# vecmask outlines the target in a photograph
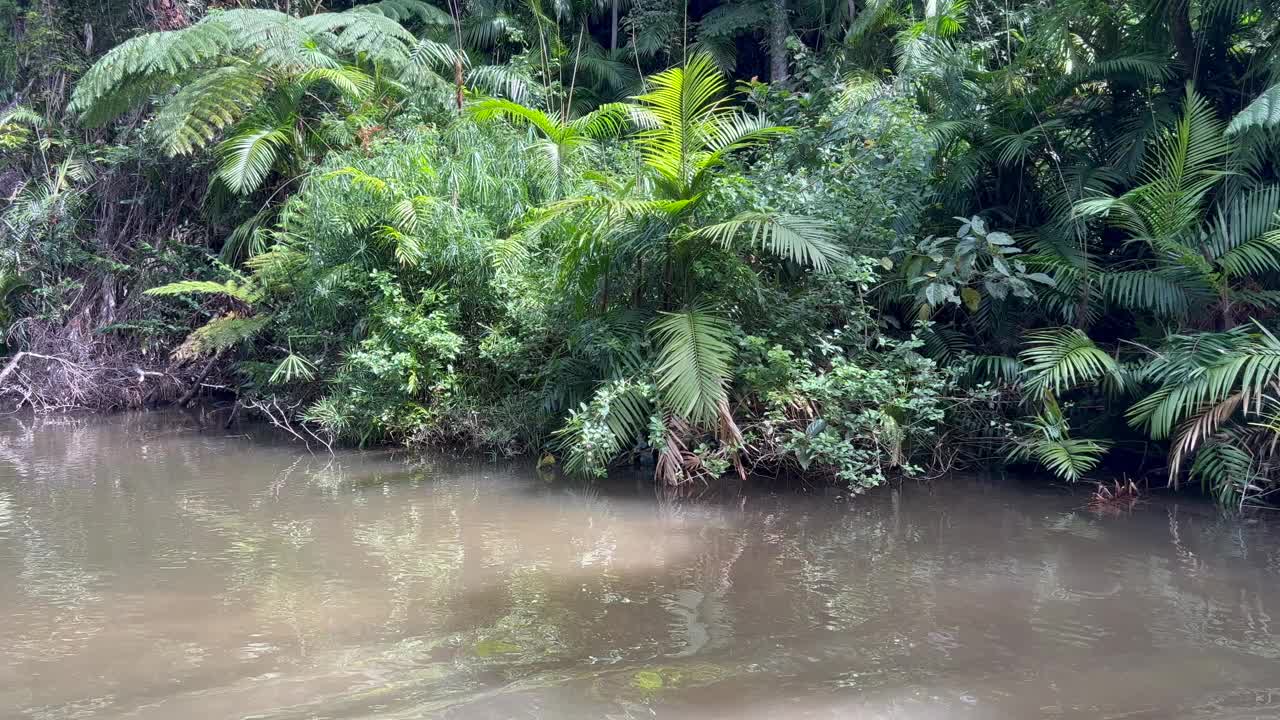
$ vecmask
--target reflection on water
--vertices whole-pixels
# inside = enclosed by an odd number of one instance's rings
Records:
[[[854,503],[756,492],[690,500],[657,497],[644,480],[593,488],[546,480],[519,468],[445,461],[410,466],[384,452],[314,457],[270,438],[233,435],[174,413],[54,422],[0,420],[0,647],[0,718],[66,718],[784,718],[1280,718],[1280,532],[1269,522],[1222,518],[1206,505],[1150,503],[1126,518],[1098,518],[1078,509],[1078,497],[963,479],[878,493]]]

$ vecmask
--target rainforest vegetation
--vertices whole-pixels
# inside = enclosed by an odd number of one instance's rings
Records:
[[[6,352],[0,383],[7,406],[119,408],[222,397],[315,445],[395,443],[536,456],[574,473],[603,474],[615,463],[648,462],[663,484],[758,472],[826,480],[860,491],[895,477],[931,477],[966,467],[1037,466],[1067,481],[1116,477],[1202,489],[1230,506],[1268,502],[1280,484],[1280,341],[1275,334],[1280,296],[1280,5],[1262,0],[835,0],[387,0],[364,4],[262,0],[0,0],[8,50],[0,53],[0,302]]]

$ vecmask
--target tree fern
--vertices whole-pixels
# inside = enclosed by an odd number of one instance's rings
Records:
[[[272,10],[240,9],[213,12],[189,28],[143,35],[118,45],[96,62],[77,83],[68,107],[86,122],[96,125],[147,102],[154,96],[163,97],[150,130],[168,154],[186,154],[202,148],[265,103],[266,94],[298,104],[306,91],[321,83],[344,97],[357,98],[369,92],[374,86],[372,76],[352,63],[374,64],[391,75],[427,72],[428,59],[439,60],[444,55],[438,44],[421,43],[394,19],[410,15],[430,19],[432,12],[408,0],[391,3],[299,18]],[[240,166],[223,165],[229,186],[246,192],[262,184],[256,172],[268,148],[282,149],[278,137],[262,131],[260,124],[255,130],[256,145],[245,145],[246,132],[234,132],[243,140],[235,147]],[[223,157],[234,154],[232,148],[223,148]]]
[[[173,353],[176,359],[188,360],[222,351],[251,339],[264,329],[270,321],[270,317],[262,314],[249,317],[243,317],[236,313],[228,314],[210,321],[191,332],[184,341]]]
[[[160,141],[162,147],[170,155],[187,154],[215,139],[222,130],[238,121],[262,96],[266,88],[266,82],[258,69],[246,64],[237,64],[216,69],[188,83],[163,105],[153,121],[150,130]]]

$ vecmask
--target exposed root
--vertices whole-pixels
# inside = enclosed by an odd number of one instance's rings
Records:
[[[1141,491],[1132,480],[1116,480],[1109,486],[1104,483],[1098,483],[1095,491],[1091,497],[1088,508],[1095,513],[1116,515],[1129,512],[1143,500]]]

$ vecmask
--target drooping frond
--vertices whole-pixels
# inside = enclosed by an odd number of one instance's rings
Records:
[[[558,140],[566,130],[543,111],[528,107],[510,100],[490,98],[472,104],[468,111],[478,120],[484,121],[501,118],[517,126],[533,126],[549,139]]]
[[[1149,311],[1164,317],[1175,317],[1184,315],[1190,306],[1189,291],[1194,291],[1196,278],[1177,272],[1146,269],[1131,270],[1114,270],[1097,274],[1096,278],[1103,296],[1125,309]]]
[[[358,99],[372,92],[375,84],[373,78],[355,66],[343,66],[334,68],[323,67],[311,68],[299,74],[296,81],[300,87],[307,88],[316,83],[323,83],[329,85],[341,95],[351,99]]]
[[[1109,378],[1117,383],[1122,383],[1122,372],[1115,359],[1094,344],[1092,340],[1079,328],[1063,328],[1034,331],[1027,334],[1027,347],[1018,357],[1026,364],[1027,386],[1030,391],[1041,395],[1052,393],[1056,395],[1082,384]]]
[[[1019,384],[1025,376],[1026,366],[1016,358],[1003,355],[979,355],[970,358],[965,369],[965,375],[974,381],[981,382],[993,382],[1011,384]]]
[[[1280,124],[1280,83],[1268,88],[1235,116],[1231,121],[1226,130],[1227,134],[1236,134],[1254,128],[1273,128]]]
[[[512,65],[480,65],[471,68],[466,74],[466,83],[489,95],[503,97],[521,104],[529,103],[535,96],[536,82],[524,70]]]
[[[150,129],[168,154],[175,155],[190,153],[213,140],[220,130],[236,122],[258,102],[266,87],[266,83],[258,70],[250,65],[239,64],[215,69],[187,84],[158,111]]]
[[[730,341],[734,327],[726,320],[700,307],[680,312],[664,313],[650,328],[658,351],[656,375],[663,403],[670,411],[695,423],[710,424],[718,418],[720,405],[727,399],[727,386],[731,376],[731,367],[734,351]]]
[[[740,34],[753,32],[767,21],[767,10],[762,3],[748,2],[729,2],[713,8],[704,15],[698,24],[699,33],[706,36],[731,38]]]
[[[418,39],[390,16],[374,11],[366,11],[359,5],[350,11],[335,13],[320,13],[302,18],[298,21],[311,32],[336,33],[336,47],[343,52],[358,55],[396,67],[404,67]]]
[[[258,290],[252,286],[238,283],[232,279],[226,282],[204,281],[180,281],[148,289],[145,294],[158,296],[175,295],[202,294],[222,294],[250,305],[258,301]]]
[[[253,338],[270,322],[270,315],[257,315],[250,317],[243,317],[233,312],[212,320],[191,332],[173,354],[176,359],[188,360],[218,352]]]
[[[257,189],[270,173],[282,153],[293,142],[289,129],[282,127],[247,127],[222,143],[220,160],[217,175],[234,193],[247,194]]]
[[[749,243],[775,255],[825,273],[834,264],[846,258],[844,251],[836,244],[830,224],[824,221],[809,217],[756,211],[741,213],[729,221],[700,228],[695,235],[713,240],[729,248],[739,236],[745,236]]]
[[[450,70],[459,62],[465,67],[469,65],[469,61],[465,53],[457,50],[444,43],[427,38],[418,40],[410,52],[407,65],[408,76],[412,79],[421,79],[425,77],[438,77],[436,73],[446,70]]]
[[[1226,332],[1171,336],[1144,372],[1146,379],[1157,384],[1156,390],[1135,403],[1128,412],[1130,424],[1143,429],[1156,439],[1168,438],[1181,421],[1222,403],[1235,394],[1241,394],[1241,411],[1259,412],[1267,389],[1280,381],[1280,340],[1259,325],[1252,327],[1240,327]]]
[[[1203,489],[1211,493],[1224,505],[1233,505],[1245,497],[1250,490],[1256,490],[1255,458],[1247,444],[1229,434],[1225,437],[1210,439],[1196,451],[1188,474],[1191,481],[1199,481]]]
[[[633,112],[634,108],[623,103],[607,103],[598,107],[591,112],[570,122],[570,126],[576,131],[586,136],[596,139],[602,139],[621,135],[632,127],[643,129],[650,127],[647,114]]]
[[[1217,209],[1214,220],[1206,234],[1206,255],[1232,277],[1238,277],[1280,271],[1280,196],[1280,186],[1271,185],[1238,194],[1224,206]]]
[[[361,11],[381,14],[403,24],[407,21],[411,21],[427,26],[449,26],[452,22],[452,17],[445,10],[422,0],[380,0],[379,2],[358,6]]]
[[[1064,438],[1052,439],[1038,438],[1015,445],[1008,455],[1008,459],[1015,461],[1032,460],[1048,469],[1060,478],[1069,482],[1077,482],[1095,468],[1109,448],[1109,443],[1101,440]]]
[[[235,39],[228,25],[221,21],[207,19],[187,28],[165,32],[151,33],[127,40],[112,49],[90,67],[76,84],[68,106],[69,111],[82,115],[90,112],[95,105],[120,89],[125,82],[152,76],[173,77],[225,53],[235,47]],[[101,122],[110,121],[112,114],[100,113],[94,118]],[[126,108],[113,108],[123,112]]]
[[[411,0],[397,0],[393,4],[359,7],[343,12],[323,13],[297,18],[274,10],[246,9],[214,11],[188,28],[146,34],[117,45],[86,71],[74,89],[68,108],[90,124],[102,123],[178,86],[179,92],[163,100],[155,130],[169,152],[188,152],[209,142],[213,134],[232,123],[254,106],[267,88],[325,81],[346,96],[363,95],[373,84],[363,72],[343,65],[343,61],[380,63],[392,74],[412,71],[415,52],[422,52],[417,39],[394,19],[408,12],[429,16],[426,4],[414,11]]]
[[[587,475],[603,475],[609,463],[621,453],[632,448],[647,431],[653,411],[653,388],[651,384],[639,383],[629,379],[619,379],[607,383],[596,389],[590,400],[570,412],[570,417],[563,427],[554,434],[565,455],[564,467],[570,474]]]

